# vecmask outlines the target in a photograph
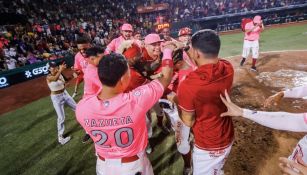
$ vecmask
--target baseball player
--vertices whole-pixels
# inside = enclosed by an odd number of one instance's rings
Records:
[[[140,31],[136,31],[134,34],[134,37],[132,37],[136,40],[142,41],[140,40],[142,40],[142,36]]]
[[[118,36],[120,37],[114,39],[108,44],[106,48],[105,53],[108,54],[112,52],[116,52],[121,43],[126,40],[130,40],[133,39],[133,28],[131,24],[126,23],[122,25],[120,29],[121,36]]]
[[[102,87],[101,83],[98,76],[98,71],[97,67],[100,61],[104,54],[104,49],[99,47],[91,47],[85,51],[85,53],[88,64],[84,71],[84,94],[83,98],[90,96],[96,95]]]
[[[250,22],[245,25],[245,32],[243,48],[242,55],[242,59],[240,63],[240,64],[242,67],[244,63],[248,57],[250,52],[251,49],[252,51],[252,58],[253,58],[251,70],[253,71],[257,71],[256,67],[256,63],[259,56],[259,43],[260,33],[264,30],[264,26],[262,20],[261,21],[261,16],[257,15],[258,16],[255,16],[252,22]]]
[[[180,29],[178,33],[178,40],[184,44],[186,49],[184,50],[188,50],[190,42],[191,42],[192,31],[193,30],[187,27]],[[183,59],[184,61],[188,66],[190,68],[193,70],[195,70],[197,67],[194,61],[190,58],[189,57],[187,51],[184,51],[183,54]]]
[[[122,43],[120,47],[123,47],[119,50],[123,50],[120,53],[124,55],[128,63],[130,71],[131,78],[130,82],[128,86],[125,90],[124,92],[129,92],[133,90],[142,85],[146,84],[150,82],[150,80],[145,77],[136,69],[135,65],[138,64],[141,66],[140,62],[142,54],[141,49],[137,43],[135,41],[137,40],[130,40]],[[146,113],[146,124],[148,136],[148,138],[151,138],[153,133],[152,130],[151,119],[150,112]],[[149,142],[146,148],[146,153],[149,154],[152,152],[152,148]]]
[[[160,59],[161,53],[161,49],[160,45],[162,41],[159,36],[160,35],[154,34],[148,34],[145,38],[147,44],[150,44],[145,48],[140,48],[138,44],[134,40],[124,41],[118,49],[119,53],[123,54],[127,60],[130,68],[131,80],[125,92],[128,92],[146,83],[150,80],[153,79],[152,75],[158,70],[161,65]],[[163,112],[158,103],[153,107],[158,117],[158,124],[163,131]],[[148,132],[149,139],[152,135],[152,130],[150,113],[148,111],[146,121]],[[153,150],[149,144],[145,151],[149,154]],[[158,48],[150,46],[154,46],[155,45],[159,46]]]
[[[66,64],[62,64],[59,66],[54,62],[50,62],[49,65],[49,73],[46,78],[48,86],[51,92],[51,99],[55,110],[57,114],[57,122],[58,138],[58,142],[63,145],[70,141],[71,137],[70,136],[66,137],[63,136],[65,127],[64,126],[65,116],[64,105],[67,104],[71,109],[75,111],[76,106],[76,102],[73,99],[67,92],[65,89],[65,82],[64,78],[61,73],[65,70],[66,66]]]
[[[176,39],[173,39],[170,35],[170,28],[168,27],[164,27],[163,29],[162,27],[160,34],[163,38],[164,41],[173,41]]]
[[[276,112],[252,111],[253,110],[243,109],[233,103],[232,102],[227,92],[225,92],[225,98],[221,96],[222,101],[227,107],[228,111],[221,114],[221,117],[228,116],[241,116],[245,118],[249,119],[261,125],[274,129],[287,131],[300,132],[307,132],[307,113],[298,113]],[[285,174],[295,175],[302,174],[306,175],[307,171],[307,135],[305,135],[298,143],[292,153],[288,158],[280,158],[281,164],[279,165],[282,170]],[[301,98],[307,96],[307,90],[306,86],[280,92],[286,96],[284,97],[295,98]],[[266,103],[275,102],[271,99],[278,99],[276,96],[274,97],[271,96]]]
[[[177,97],[177,89],[180,84],[185,78],[191,72],[197,68],[194,62],[193,63],[186,52],[182,50],[182,55],[179,56],[179,60],[174,58],[174,72],[177,72],[174,76],[170,86],[168,87],[169,89],[167,96],[168,101],[164,99],[160,100],[160,104],[163,106],[163,110],[167,115],[170,119],[172,126],[173,130],[175,131],[175,135],[177,147],[178,150],[182,155],[184,162],[184,175],[188,175],[192,174],[191,163],[191,155],[189,138],[190,132],[190,127],[186,126],[182,121],[179,116],[177,106],[178,102]],[[192,30],[188,28],[183,28],[179,30],[178,36],[178,40],[186,46],[190,43],[191,36],[192,34]],[[171,102],[176,104],[171,104]]]
[[[193,175],[211,175],[216,174],[218,175],[223,173],[222,169],[226,159],[229,155],[234,138],[234,130],[231,117],[220,118],[220,114],[226,111],[226,108],[223,104],[219,96],[225,89],[229,91],[232,85],[234,72],[232,65],[227,61],[218,58],[220,47],[220,39],[214,30],[200,30],[193,35],[191,41],[190,55],[197,65],[199,67],[189,74],[180,84],[178,88],[178,105],[181,110],[181,118],[183,122],[193,130],[195,141],[192,154],[193,166]]]
[[[87,66],[88,63],[86,59],[85,58],[85,51],[91,46],[89,38],[85,37],[86,36],[82,36],[77,39],[77,45],[79,52],[75,55],[74,64],[73,68],[72,68],[77,75],[77,77],[74,92],[72,96],[74,98],[76,97],[79,84],[83,81],[84,71]]]
[[[122,93],[127,87],[131,78],[128,64],[126,60],[122,55],[113,53],[104,56],[99,63],[98,68],[98,72],[99,78],[102,84],[102,92],[97,96],[82,99],[77,106],[76,115],[78,121],[82,126],[88,132],[95,143],[95,147],[97,154],[97,160],[96,171],[97,175],[116,175],[123,174],[128,175],[143,174],[149,175],[153,174],[152,166],[144,152],[148,142],[145,118],[146,113],[158,100],[162,95],[165,87],[169,85],[172,73],[172,51],[176,48],[172,45],[168,45],[164,50],[164,55],[162,61],[163,66],[162,71],[163,76],[145,85],[139,87],[127,93]]]
[[[72,96],[74,98],[77,94],[78,87],[79,85],[83,80],[85,70],[88,64],[85,53],[86,50],[91,47],[89,38],[86,37],[86,36],[82,36],[77,39],[77,46],[79,51],[75,56],[74,64],[73,69],[77,76],[74,92]],[[90,138],[90,136],[86,133],[83,138],[81,142],[86,143]]]

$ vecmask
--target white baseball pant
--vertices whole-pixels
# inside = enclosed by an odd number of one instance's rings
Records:
[[[252,58],[257,59],[258,59],[259,55],[259,41],[257,40],[252,41],[246,40],[244,40],[242,55],[243,58],[248,58],[250,51],[251,49],[252,51]]]
[[[139,159],[135,161],[128,163],[121,163],[121,159],[107,159],[104,161],[97,158],[96,169],[96,171],[97,175],[154,175],[153,171],[152,166],[145,152],[144,151],[138,154]]]
[[[199,148],[195,145],[193,149],[192,157],[193,163],[193,175],[222,175],[224,174],[223,170],[222,170],[226,160],[231,150],[232,144],[232,142],[227,148],[216,151],[207,151]]]
[[[177,107],[169,101],[165,99],[160,99],[159,102],[167,103],[170,107],[171,106],[173,107],[171,109],[165,108],[163,108],[163,111],[169,116],[172,126],[172,127],[175,132],[176,143],[178,152],[179,152],[184,155],[188,153],[190,150],[189,136],[190,134],[190,127],[186,126],[182,121],[179,116]]]
[[[63,93],[59,94],[51,95],[51,99],[55,110],[57,114],[57,124],[58,136],[62,136],[64,132],[65,127],[64,126],[65,116],[64,105],[67,104],[71,109],[75,111],[76,107],[76,103],[73,99],[67,92],[66,89]]]

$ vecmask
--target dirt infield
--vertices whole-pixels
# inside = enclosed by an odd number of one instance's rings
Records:
[[[242,107],[251,109],[294,112],[306,112],[307,102],[303,100],[285,100],[278,106],[273,109],[263,109],[262,104],[267,97],[285,88],[289,88],[307,83],[307,51],[302,51],[298,52],[277,52],[261,54],[258,63],[258,74],[249,70],[251,65],[251,60],[248,60],[248,63],[242,67],[239,66],[240,57],[233,57],[229,59],[235,67],[235,78],[231,96],[234,102]],[[226,174],[237,175],[270,175],[281,174],[278,165],[278,157],[283,156],[288,156],[298,141],[303,135],[302,134],[277,131],[263,127],[250,121],[244,120],[240,118],[235,118],[235,133],[236,137],[232,151],[226,165],[225,170]]]
[[[50,95],[50,93],[49,89],[47,85],[45,76],[38,78],[28,81],[14,85],[8,88],[0,89],[0,98],[1,96],[0,104],[1,108],[0,109],[0,115],[10,111],[12,111],[34,101],[39,100],[39,99]],[[72,75],[72,71],[68,70],[63,73],[67,77],[71,77]],[[74,85],[75,81],[76,80],[73,80],[69,81],[68,86]]]

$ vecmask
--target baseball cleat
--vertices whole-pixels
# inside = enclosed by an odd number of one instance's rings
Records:
[[[257,72],[257,70],[255,66],[254,66],[249,69],[252,71]]]
[[[62,145],[64,145],[71,140],[71,137],[70,136],[63,138],[65,137],[61,136],[58,138],[59,143]]]
[[[190,168],[184,168],[184,170],[183,175],[192,175],[192,169]]]

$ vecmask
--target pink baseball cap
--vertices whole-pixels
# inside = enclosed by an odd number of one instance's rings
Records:
[[[258,15],[254,17],[253,22],[257,24],[261,23],[261,16]]]
[[[121,28],[122,31],[133,31],[133,28],[131,24],[126,23],[122,25]]]
[[[148,34],[145,38],[145,44],[151,44],[159,42],[162,42],[164,40],[161,40],[160,36],[157,34],[151,33],[153,34]]]

